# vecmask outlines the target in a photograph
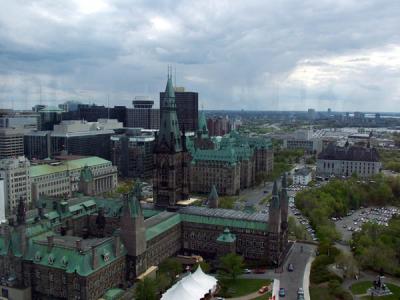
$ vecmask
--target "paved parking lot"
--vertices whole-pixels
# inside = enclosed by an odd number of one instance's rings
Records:
[[[363,224],[369,222],[374,222],[380,225],[388,226],[388,223],[392,217],[396,214],[400,214],[400,209],[393,207],[372,207],[368,208],[363,208],[356,211],[351,211],[348,216],[338,219],[332,218],[332,221],[334,221],[337,229],[342,235],[342,240],[347,241],[351,240],[353,231],[354,232],[360,231]]]

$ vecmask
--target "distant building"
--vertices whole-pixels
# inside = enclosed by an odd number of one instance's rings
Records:
[[[323,141],[319,138],[313,136],[313,130],[302,129],[290,134],[286,135],[283,139],[283,148],[288,149],[300,149],[305,151],[309,153],[318,153],[322,151]]]
[[[39,127],[39,114],[31,111],[24,111],[6,110],[0,109],[0,128],[11,128],[29,130],[37,130]]]
[[[176,112],[177,114],[179,125],[179,130],[181,131],[185,130],[186,132],[191,131],[196,131],[198,124],[198,92],[191,92],[185,91],[184,87],[175,87],[174,91],[175,93]],[[165,96],[165,92],[160,92],[160,110],[164,108],[163,101]]]
[[[46,106],[38,111],[40,116],[40,124],[39,129],[43,131],[44,130],[53,130],[55,125],[59,124],[62,120],[62,116],[63,110],[57,107],[50,106]]]
[[[212,136],[222,136],[230,132],[231,130],[231,125],[228,117],[227,116],[225,117],[218,117],[208,118],[207,121],[207,126],[209,131],[209,135]]]
[[[342,177],[348,177],[354,174],[362,178],[365,178],[373,176],[379,173],[382,165],[380,159],[377,149],[368,147],[358,146],[351,146],[347,143],[345,147],[336,146],[336,145],[332,143],[327,146],[317,157],[317,176],[328,177],[332,175]]]
[[[316,109],[309,108],[307,114],[308,119],[311,120],[315,120],[317,116],[317,114],[315,110]]]
[[[42,196],[63,197],[71,197],[74,192],[80,191],[87,195],[95,195],[114,190],[117,185],[117,167],[113,166],[111,162],[98,157],[90,157],[80,159],[61,161],[54,161],[44,164],[30,166],[30,175],[32,186],[32,197],[33,201],[38,201]]]
[[[111,160],[114,165],[118,167],[118,172],[119,176],[129,178],[141,178],[143,179],[152,177],[153,173],[153,150],[155,141],[154,132],[149,130],[145,130],[138,128],[133,129],[128,129],[122,134],[115,135],[111,136]]]
[[[70,108],[68,112],[63,113],[62,118],[64,120],[82,120],[90,122],[96,122],[100,119],[115,119],[122,123],[124,127],[128,125],[126,120],[127,116],[127,108],[124,106],[119,106],[109,107],[101,106],[93,104],[92,105],[86,104],[77,104],[76,109],[72,110]]]
[[[302,168],[295,171],[293,175],[293,184],[302,185],[308,185],[308,183],[312,181],[312,173],[310,169],[306,168]]]
[[[160,110],[152,108],[154,101],[145,99],[137,99],[132,102],[134,107],[135,108],[127,108],[127,127],[134,128],[155,129],[159,129],[160,125]]]
[[[23,156],[21,156],[17,158],[12,158],[4,159],[0,160],[0,178],[2,178],[4,182],[5,207],[6,207],[5,213],[7,216],[15,212],[18,202],[22,197],[29,207],[32,205],[30,175],[30,162]]]
[[[16,157],[24,155],[24,129],[4,128],[0,128],[0,159]]]
[[[199,128],[194,138],[188,140],[187,145],[192,157],[190,168],[190,192],[207,193],[214,185],[219,194],[225,195],[233,195],[238,194],[240,190],[255,185],[257,175],[268,174],[273,170],[273,155],[272,144],[269,139],[259,138],[254,138],[241,135],[234,131],[221,137],[210,139],[205,121],[204,114],[201,114],[200,119]]]
[[[106,159],[110,159],[110,137],[115,134],[115,130],[122,128],[122,123],[112,119],[99,119],[98,122],[90,122],[74,120],[62,121],[59,125],[55,125],[53,131],[47,132],[32,132],[25,134],[25,141],[26,145],[25,150],[26,155],[31,159],[42,159],[59,155],[63,153],[67,154],[87,156],[98,156]]]

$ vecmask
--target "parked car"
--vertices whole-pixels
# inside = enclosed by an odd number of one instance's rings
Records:
[[[262,294],[268,291],[268,286],[263,286],[257,291]]]
[[[251,274],[252,273],[250,269],[244,269],[244,273],[247,274]]]
[[[292,263],[289,263],[287,269],[289,272],[293,272],[294,271],[294,267]]]
[[[285,289],[284,288],[280,288],[279,291],[279,297],[285,297]]]

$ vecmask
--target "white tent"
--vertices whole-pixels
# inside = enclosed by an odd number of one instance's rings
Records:
[[[195,272],[189,275],[182,279],[173,286],[162,295],[161,300],[174,300],[178,299],[193,300],[198,300],[204,297],[210,290],[215,291],[217,283],[217,280],[213,277],[204,273],[199,266]]]

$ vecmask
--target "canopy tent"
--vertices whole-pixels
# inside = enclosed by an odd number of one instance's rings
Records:
[[[161,300],[174,300],[178,299],[193,300],[198,300],[204,297],[207,293],[215,291],[217,284],[217,280],[213,277],[204,273],[199,266],[195,272],[189,275],[182,279],[173,286],[162,295]]]

